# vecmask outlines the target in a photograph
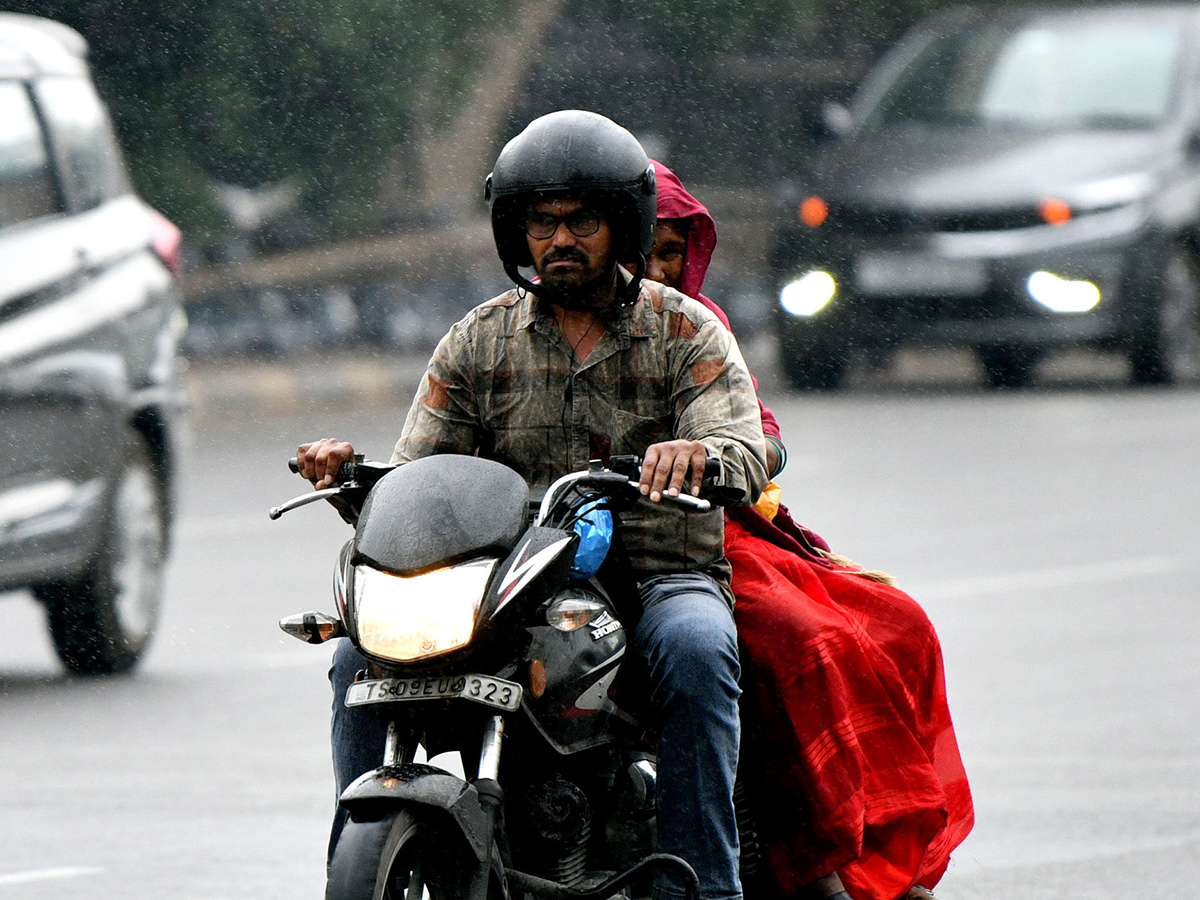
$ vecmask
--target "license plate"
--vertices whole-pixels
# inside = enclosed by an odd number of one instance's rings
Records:
[[[977,296],[986,290],[988,279],[986,267],[980,260],[958,260],[918,253],[893,252],[861,253],[855,263],[855,284],[861,294],[875,296]]]
[[[384,679],[355,682],[347,691],[345,703],[347,707],[394,702],[461,698],[499,709],[514,711],[519,708],[523,690],[521,685],[503,679],[477,674],[398,679]]]

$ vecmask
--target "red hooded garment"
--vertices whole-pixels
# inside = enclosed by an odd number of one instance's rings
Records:
[[[731,510],[726,525],[726,554],[732,565],[735,614],[741,648],[743,740],[740,772],[752,798],[752,807],[769,872],[786,898],[817,878],[837,871],[854,900],[895,900],[916,883],[931,888],[945,872],[951,851],[963,841],[974,823],[973,805],[947,705],[940,643],[925,612],[907,593],[835,564],[818,551],[830,549],[819,536],[794,522],[784,507],[771,522],[746,507]],[[690,220],[680,291],[709,305],[728,325],[724,312],[700,292],[716,239],[712,217],[669,169],[656,162],[659,217]]]
[[[688,225],[683,267],[679,283],[676,287],[681,293],[698,300],[715,313],[727,329],[732,330],[727,314],[713,301],[700,292],[716,245],[716,232],[715,223],[705,206],[690,194],[671,170],[656,160],[651,160],[655,168],[657,193],[657,217],[661,219],[688,219]],[[774,415],[759,399],[763,428],[767,436],[781,439],[780,428]]]

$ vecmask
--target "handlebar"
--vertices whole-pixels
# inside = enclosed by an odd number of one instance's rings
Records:
[[[338,485],[343,485],[355,481],[358,465],[363,463],[364,457],[360,453],[352,460],[348,460],[340,465],[334,481]],[[288,462],[288,468],[294,474],[299,474],[299,466],[297,457],[291,457]]]
[[[535,524],[542,524],[548,521],[561,499],[573,490],[581,488],[608,488],[611,495],[619,491],[634,501],[643,499],[637,478],[641,465],[641,460],[633,456],[612,457],[607,468],[597,461],[593,461],[586,471],[570,473],[560,478],[549,487],[542,499],[535,518]],[[694,496],[682,493],[674,496],[663,494],[660,502],[675,505],[694,512],[706,512],[711,510],[714,503],[722,504],[737,499],[726,495],[727,489],[710,485],[705,488],[708,498]],[[704,480],[709,481],[720,474],[720,461],[710,459],[706,465]],[[742,492],[735,491],[739,499]]]
[[[320,500],[338,498],[348,501],[350,507],[356,508],[376,482],[395,467],[391,465],[367,460],[359,453],[353,459],[342,463],[339,467],[335,480],[335,486],[296,497],[268,511],[269,518],[274,521],[287,512]],[[299,474],[298,458],[293,457],[288,460],[288,469],[295,474]]]
[[[608,467],[594,460],[588,470],[568,474],[558,480],[546,491],[534,520],[539,524],[547,520],[562,495],[575,488],[607,489],[611,497],[623,496],[627,501],[643,500],[638,479],[642,462],[637,456],[619,456],[611,458]],[[360,506],[366,495],[376,482],[395,467],[389,464],[367,461],[357,453],[353,459],[339,465],[335,486],[297,497],[269,510],[269,517],[273,520],[292,510],[323,499],[343,498],[353,507]],[[705,498],[682,493],[674,496],[664,494],[660,501],[696,512],[708,512],[714,504],[723,505],[740,501],[741,492],[709,484],[704,487]],[[705,481],[710,482],[720,475],[720,460],[709,459],[705,469]],[[298,460],[294,457],[288,460],[289,470],[299,475]]]

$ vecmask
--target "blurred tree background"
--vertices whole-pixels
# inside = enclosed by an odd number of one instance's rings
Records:
[[[485,4],[446,0],[208,0],[194,5],[162,0],[5,0],[4,9],[53,17],[78,29],[90,41],[95,76],[110,104],[140,192],[184,227],[194,244],[214,241],[227,227],[236,190],[271,185],[298,205],[260,237],[260,251],[395,230],[409,224],[444,221],[480,208],[479,182],[503,140],[535,115],[568,105],[596,109],[624,123],[693,180],[716,185],[755,186],[781,176],[809,146],[804,117],[825,98],[843,96],[866,66],[916,18],[945,3],[941,0],[492,0]]]

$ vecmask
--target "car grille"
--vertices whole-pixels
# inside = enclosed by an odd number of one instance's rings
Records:
[[[1035,318],[1036,314],[1029,306],[1007,292],[994,290],[980,297],[906,297],[870,302],[871,316],[880,323],[910,324],[927,321],[976,321]]]
[[[960,233],[1010,230],[1033,227],[1045,224],[1037,210],[1032,208],[954,213],[923,213],[850,206],[839,206],[831,210],[828,224],[845,232],[871,236],[890,236],[915,233]]]

